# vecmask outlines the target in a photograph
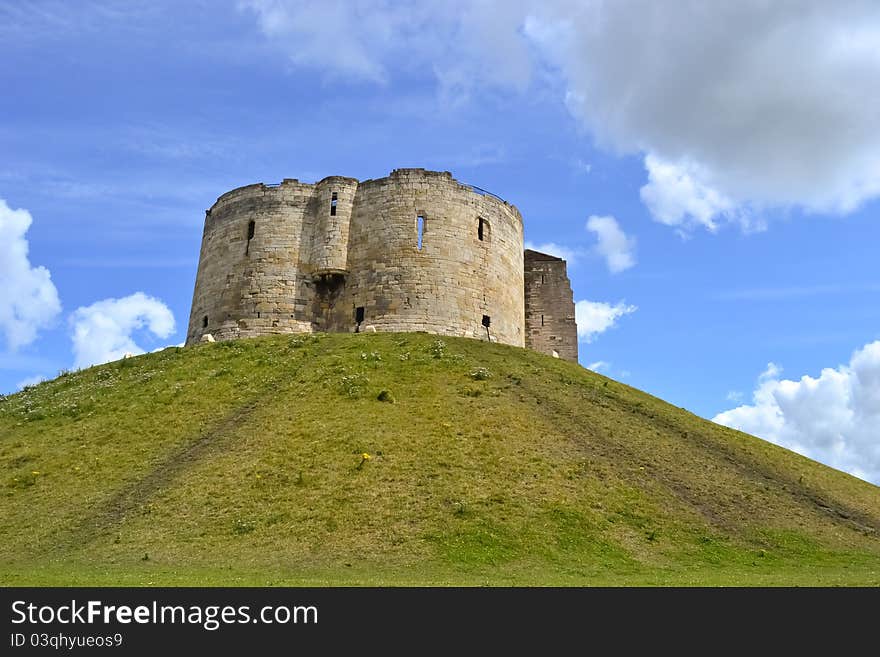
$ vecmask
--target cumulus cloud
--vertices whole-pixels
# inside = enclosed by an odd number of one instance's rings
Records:
[[[29,247],[26,234],[32,222],[31,214],[25,209],[12,210],[4,200],[0,199],[0,288],[0,329],[5,335],[7,347],[13,351],[32,342],[40,329],[48,327],[61,311],[59,297],[48,270],[42,266],[32,267],[28,255]]]
[[[610,367],[610,363],[601,360],[599,361],[593,362],[587,365],[586,368],[595,372],[607,371]]]
[[[597,253],[603,257],[610,272],[618,273],[630,268],[636,264],[635,251],[635,239],[627,236],[620,227],[616,219],[612,216],[598,216],[594,215],[589,217],[586,226],[588,230],[596,235],[598,242],[595,248]]]
[[[163,302],[140,292],[125,297],[106,299],[77,309],[71,316],[73,350],[75,359],[74,366],[80,368],[120,359],[127,353],[135,355],[144,353],[144,349],[135,344],[133,333],[145,330],[159,338],[167,338],[175,331],[174,316]]]
[[[621,301],[615,304],[585,300],[576,301],[575,307],[578,339],[588,343],[592,341],[600,334],[612,328],[620,317],[635,312],[637,307]]]
[[[534,16],[527,31],[562,70],[569,86],[568,105],[606,147],[621,152],[644,154],[650,180],[641,194],[658,220],[675,225],[696,224],[711,228],[721,222],[740,219],[734,209],[768,205],[797,205],[813,211],[848,212],[880,192],[880,86],[873,82],[880,77],[880,4],[869,1],[774,3],[752,0],[711,6],[696,0],[659,5],[651,0],[631,0],[618,2],[552,2]]]
[[[267,37],[296,64],[382,84],[401,71],[410,75],[431,70],[443,94],[465,97],[475,90],[501,86],[521,90],[551,74],[561,76],[567,106],[606,150],[643,156],[649,178],[640,195],[656,219],[683,232],[702,227],[712,231],[731,221],[750,231],[762,229],[761,208],[797,206],[816,212],[847,213],[880,194],[880,12],[875,0],[772,2],[757,0],[711,4],[696,0],[660,4],[652,0],[502,0],[392,3],[382,0],[250,0],[242,3]]]
[[[781,368],[771,362],[759,378],[752,402],[720,413],[713,418],[715,422],[747,432],[874,483],[880,484],[880,340],[866,345],[853,354],[848,364],[823,369],[818,377],[804,375],[798,380],[781,379]]]
[[[717,231],[719,218],[732,216],[735,206],[733,202],[716,191],[698,181],[699,174],[690,170],[694,166],[678,165],[661,161],[656,156],[648,154],[645,158],[645,165],[648,175],[648,183],[640,189],[640,197],[656,220],[667,225],[688,228],[700,225],[712,232]]]
[[[526,240],[525,244],[525,248],[531,250],[562,258],[570,266],[576,263],[579,259],[580,253],[576,248],[561,245],[551,242],[536,244],[530,241]]]

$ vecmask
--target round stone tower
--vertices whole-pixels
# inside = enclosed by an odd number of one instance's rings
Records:
[[[524,347],[523,224],[518,209],[498,198],[452,179],[451,173],[399,168],[386,178],[364,181],[334,176],[311,185],[287,178],[279,186],[251,185],[223,194],[207,212],[187,338],[188,345],[209,333],[218,340],[287,332],[425,331],[442,335],[466,336]]]

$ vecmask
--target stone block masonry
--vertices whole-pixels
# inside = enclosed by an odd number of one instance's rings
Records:
[[[529,339],[526,300],[522,216],[513,205],[453,179],[450,173],[398,168],[388,177],[360,182],[352,178],[332,176],[312,185],[287,178],[279,186],[251,185],[227,192],[207,211],[186,344],[196,343],[207,333],[220,340],[288,332],[424,331],[530,347],[546,352],[551,342]],[[547,304],[559,303],[565,291],[557,286]],[[558,354],[577,355],[576,341]],[[565,262],[560,260],[563,278],[566,285]],[[552,344],[561,348],[564,335]],[[573,306],[570,285],[567,300]]]
[[[525,250],[524,258],[525,319],[526,346],[533,350],[554,355],[566,360],[577,362],[578,356],[577,330],[573,297],[565,261],[560,258],[531,250]]]

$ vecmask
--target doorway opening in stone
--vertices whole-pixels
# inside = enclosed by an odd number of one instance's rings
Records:
[[[361,323],[364,321],[365,315],[365,311],[364,307],[356,307],[355,312],[355,320],[356,324],[355,333],[359,332]]]

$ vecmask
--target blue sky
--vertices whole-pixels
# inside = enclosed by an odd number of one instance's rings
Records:
[[[442,170],[502,196],[522,210],[528,242],[567,257],[582,328],[581,363],[701,415],[736,426],[873,481],[880,481],[880,276],[877,254],[880,202],[880,16],[876,3],[778,3],[677,3],[660,11],[653,3],[489,2],[148,2],[11,2],[0,4],[0,224],[6,246],[0,248],[0,393],[64,369],[184,341],[205,211],[222,192],[244,184],[343,175],[366,179],[411,166]]]

